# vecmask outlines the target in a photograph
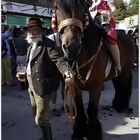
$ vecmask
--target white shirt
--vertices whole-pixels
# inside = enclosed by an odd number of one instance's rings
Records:
[[[37,46],[37,43],[34,43],[32,46],[31,50],[30,51],[29,58],[29,62],[28,62],[26,71],[27,75],[31,75],[31,65],[30,65],[32,58],[34,52]]]
[[[55,42],[57,47],[60,47],[61,46],[60,41],[59,35],[56,31],[56,33],[51,34],[47,37],[50,39]]]

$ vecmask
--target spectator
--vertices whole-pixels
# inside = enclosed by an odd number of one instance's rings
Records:
[[[16,58],[17,68],[19,65],[23,65],[24,66],[26,62],[26,60],[27,48],[29,44],[28,44],[26,39],[25,41],[26,35],[26,34],[25,30],[22,29],[19,36],[16,38],[15,39],[14,44],[15,42],[16,54],[17,55]],[[21,90],[23,90],[27,88],[27,83],[26,79],[22,81],[20,81],[20,86]]]
[[[20,37],[19,35],[16,39],[15,37],[15,45],[17,57],[17,62],[16,60],[17,64],[25,64],[26,59],[27,49],[29,45],[27,42],[28,41],[24,38],[26,38],[26,34],[25,30],[21,30]]]
[[[130,39],[134,40],[133,35],[133,30],[128,30],[128,35],[132,38]]]
[[[133,33],[134,41],[135,45],[138,46],[139,46],[139,32],[138,28],[136,28]]]
[[[138,54],[139,50],[139,32],[138,28],[136,28],[133,33],[133,36],[136,49],[136,59],[134,65],[137,66],[138,64],[139,56],[139,52]]]
[[[5,48],[3,47],[4,45],[6,49],[5,49],[6,51],[4,55],[2,57],[2,85],[6,85],[11,86],[13,85],[13,79],[12,74],[11,59],[12,55],[11,52],[11,48],[9,42],[9,38],[12,38],[12,29],[14,28],[10,27],[3,33],[2,34],[2,48]]]

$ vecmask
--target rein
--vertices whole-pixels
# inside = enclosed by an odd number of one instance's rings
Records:
[[[103,44],[102,40],[101,39],[100,44],[98,47],[96,54],[94,54],[91,58],[81,65],[79,66],[79,70],[78,71],[83,68],[87,65],[92,61],[92,63],[86,76],[85,80],[83,79],[82,79],[81,75],[79,79],[81,83],[85,85],[87,81],[88,81],[91,74],[92,70],[94,66],[99,53]]]
[[[68,79],[67,80],[67,84],[65,81],[65,85],[64,100],[64,110],[66,114],[68,117],[69,121],[71,125],[71,131],[73,131],[73,126],[75,119],[77,115],[77,111],[75,101],[75,95],[76,97],[74,89],[75,85],[75,83],[73,77]],[[68,94],[70,99],[69,102],[70,106],[70,110],[68,111],[66,107],[66,104],[67,96]]]
[[[73,128],[73,126],[75,119],[77,115],[77,111],[75,101],[75,96],[76,96],[74,88],[78,88],[76,89],[80,90],[79,88],[75,82],[73,76],[71,79],[70,77],[67,81],[67,84],[65,81],[65,85],[64,100],[64,110],[68,117],[71,125],[71,128]],[[96,55],[95,53],[92,57],[79,67],[78,68],[78,63],[76,63],[76,69],[78,73],[79,77],[77,78],[79,79],[81,83],[85,85],[89,78],[91,74],[93,68],[95,64],[97,58],[101,49],[103,43],[101,39],[100,44],[97,50]],[[81,69],[85,67],[85,66],[91,62],[92,61],[93,61],[86,76],[85,80],[83,80],[79,73],[79,69]],[[67,95],[69,95],[70,101],[70,111],[67,110],[66,105]]]

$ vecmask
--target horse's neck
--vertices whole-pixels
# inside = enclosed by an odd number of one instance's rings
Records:
[[[96,54],[97,51],[103,37],[102,32],[101,34],[100,28],[97,27],[93,22],[94,21],[90,21],[90,23],[88,27],[84,30],[84,37],[82,41],[82,48],[80,54],[78,58],[78,62],[79,64],[83,64],[85,61],[89,60],[92,56]]]
[[[83,49],[84,47],[86,54],[87,52],[89,56],[90,55],[95,52],[96,52],[98,45],[100,41],[101,37],[99,37],[98,33],[97,29],[98,30],[93,23],[88,26],[90,27],[86,27],[88,28],[84,30],[84,37],[82,42],[83,46]]]

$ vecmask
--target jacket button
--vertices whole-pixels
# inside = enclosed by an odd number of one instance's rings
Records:
[[[37,77],[37,81],[40,81],[39,77],[38,79]]]
[[[37,73],[40,71],[36,70],[36,74]]]
[[[37,64],[37,61],[35,61],[35,64]]]

